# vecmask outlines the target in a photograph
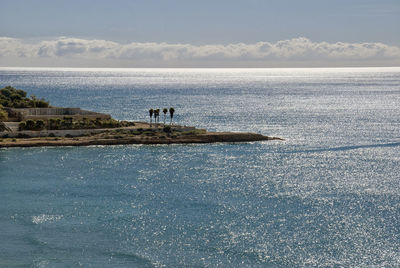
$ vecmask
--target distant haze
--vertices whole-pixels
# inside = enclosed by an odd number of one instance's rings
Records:
[[[400,66],[400,0],[337,0],[333,1],[319,0],[273,0],[269,1],[255,0],[220,0],[216,1],[152,0],[145,1],[125,0],[106,1],[78,0],[61,1],[43,0],[32,1],[24,0],[2,0],[0,6],[2,13],[0,17],[0,66],[119,67],[295,67]]]

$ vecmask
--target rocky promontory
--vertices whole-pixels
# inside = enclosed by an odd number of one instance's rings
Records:
[[[113,119],[111,115],[75,108],[52,107],[47,101],[32,96],[28,98],[25,91],[8,86],[0,90],[0,148],[13,147],[64,146],[114,145],[127,144],[177,144],[200,143],[233,142],[248,142],[274,140],[281,140],[283,139],[252,133],[220,132],[209,132],[204,129],[198,129],[194,127],[172,124],[175,108],[149,109],[149,123],[143,122],[121,121]],[[164,116],[164,123],[159,123],[161,112]],[[166,118],[169,111],[170,123],[166,125]],[[154,116],[154,124],[152,122]]]
[[[256,142],[254,141],[282,140],[281,138],[265,136],[260,134],[252,133],[226,132],[209,132],[204,129],[197,129],[193,127],[180,126],[178,125],[164,127],[160,125],[152,125],[142,122],[135,122],[133,126],[110,129],[97,129],[91,133],[89,130],[86,134],[82,134],[75,136],[68,134],[65,136],[56,136],[43,133],[41,136],[36,133],[35,137],[29,137],[25,134],[14,137],[6,137],[0,138],[0,148],[13,147],[29,147],[52,146],[79,146],[102,145],[144,144],[168,144],[213,143]]]

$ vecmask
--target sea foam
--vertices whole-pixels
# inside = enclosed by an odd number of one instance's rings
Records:
[[[42,223],[58,221],[64,217],[61,215],[56,215],[40,214],[42,215],[32,216],[32,223],[37,224],[42,224]]]

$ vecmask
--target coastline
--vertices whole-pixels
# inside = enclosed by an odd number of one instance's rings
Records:
[[[104,145],[117,145],[140,144],[156,145],[157,144],[183,144],[226,143],[266,141],[277,140],[284,141],[281,138],[265,136],[260,134],[252,133],[226,132],[209,132],[203,129],[197,129],[193,127],[184,127],[177,125],[173,126],[171,133],[167,133],[163,132],[163,128],[156,126],[150,127],[149,123],[135,122],[136,127],[129,127],[113,129],[103,129],[101,132],[89,135],[84,135],[72,137],[52,137],[48,136],[36,137],[28,137],[0,138],[0,148],[23,147],[63,146],[81,146]],[[142,133],[137,131],[142,129]]]

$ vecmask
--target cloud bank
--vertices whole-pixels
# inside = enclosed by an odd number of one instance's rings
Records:
[[[308,67],[319,66],[323,67],[338,66],[400,66],[400,47],[379,43],[342,43],[315,42],[303,37],[275,42],[241,43],[218,45],[202,45],[159,43],[131,43],[125,44],[104,40],[92,40],[62,37],[51,40],[47,40],[32,42],[20,39],[5,37],[0,37],[0,66],[23,66],[110,67],[277,67]]]

